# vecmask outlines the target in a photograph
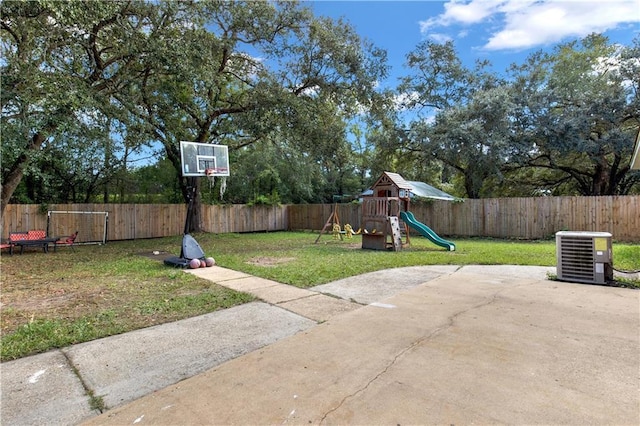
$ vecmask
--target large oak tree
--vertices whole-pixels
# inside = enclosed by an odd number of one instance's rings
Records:
[[[69,136],[85,128],[96,128],[87,124],[96,121],[96,117],[115,112],[110,108],[110,98],[134,77],[132,71],[145,51],[144,23],[153,12],[153,6],[143,2],[106,2],[7,1],[0,3],[2,48],[3,61],[1,65],[2,87],[2,125],[3,133],[2,192],[0,203],[2,213],[26,172],[40,160],[44,143],[57,144],[61,148]],[[66,153],[69,162],[81,152],[57,149],[53,151]],[[86,144],[93,144],[92,138],[85,138]],[[97,143],[103,143],[106,138],[101,138]]]
[[[43,143],[61,144],[63,136],[84,117],[99,114],[117,122],[122,131],[118,140],[128,147],[132,144],[160,144],[167,159],[180,171],[179,140],[227,144],[232,151],[268,140],[286,144],[309,156],[309,161],[324,162],[344,147],[345,121],[369,107],[377,81],[385,75],[385,54],[360,38],[349,24],[315,16],[297,2],[210,1],[186,2],[98,1],[87,3],[43,1],[34,2],[2,2],[2,38],[5,61],[2,65],[3,90],[2,105],[3,129],[11,129],[11,141],[2,175],[2,206],[3,210],[29,165],[42,151]],[[184,200],[189,198],[190,185],[198,186],[199,182],[180,179]],[[194,229],[199,226],[197,208]]]
[[[629,172],[634,138],[640,125],[640,61],[638,39],[635,46],[622,47],[610,44],[605,36],[593,34],[581,40],[558,45],[551,53],[539,52],[530,56],[526,63],[512,68],[513,74],[512,95],[517,108],[513,121],[514,135],[513,142],[514,152],[510,166],[516,170],[528,169],[537,171],[519,176],[526,177],[527,184],[558,195],[624,195],[640,181],[640,173]]]

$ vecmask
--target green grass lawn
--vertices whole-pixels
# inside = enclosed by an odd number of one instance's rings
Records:
[[[161,256],[153,256],[153,252],[180,254],[181,236],[169,238],[113,242],[101,246],[93,245],[78,246],[74,252],[66,248],[47,254],[31,249],[23,255],[2,256],[0,260],[2,285],[0,312],[2,331],[1,361],[5,361],[52,349],[227,308],[254,300],[251,295],[237,292],[163,264]],[[477,264],[498,264],[555,266],[555,242],[551,240],[530,242],[483,239],[453,239],[457,248],[454,252],[447,251],[418,236],[412,237],[410,247],[398,252],[362,250],[360,236],[341,241],[324,234],[316,245],[317,232],[275,232],[250,234],[198,234],[194,236],[208,256],[213,256],[220,266],[303,288],[309,287],[376,270],[409,266],[448,264],[462,265]],[[640,245],[614,243],[614,266],[619,269],[640,270]]]
[[[478,239],[456,240],[456,251],[451,252],[434,245],[423,237],[412,237],[411,246],[399,252],[362,250],[360,237],[356,236],[351,240],[334,240],[330,235],[322,236],[318,243],[314,244],[317,235],[309,233],[265,233],[252,235],[250,243],[238,244],[238,240],[246,239],[244,235],[230,234],[200,237],[198,240],[203,247],[211,248],[219,265],[251,274],[300,287],[308,287],[363,273],[384,269],[409,266],[451,264],[461,265],[476,264],[507,264],[555,266],[555,245],[551,242],[524,242]]]
[[[452,264],[459,265],[523,265],[556,266],[555,240],[535,241],[518,241],[487,239],[454,239],[457,251],[451,252],[434,245],[424,238],[415,236],[411,238],[411,246],[399,252],[362,250],[360,237],[355,237],[351,240],[335,240],[330,236],[323,235],[318,243],[314,244],[317,234],[305,233],[265,233],[252,235],[249,243],[243,235],[234,234],[214,235],[203,235],[197,238],[204,250],[214,254],[220,266],[304,288],[351,276],[383,269],[411,266]],[[614,266],[620,270],[640,270],[640,245],[615,243],[613,249]]]

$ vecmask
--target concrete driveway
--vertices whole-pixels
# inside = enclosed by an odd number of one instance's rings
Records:
[[[448,267],[390,271],[395,281],[386,284],[380,272],[313,288],[313,294],[278,295],[271,304],[301,315],[311,299],[317,316],[322,300],[347,298],[353,306],[335,311],[320,323],[179,382],[89,419],[86,424],[462,424],[601,424],[634,425],[640,424],[640,291],[544,280],[543,269],[515,268],[508,274],[508,267]],[[245,277],[217,279],[223,285],[253,287]],[[270,285],[260,281],[255,286],[267,301]],[[383,293],[375,295],[370,288],[379,287]],[[384,294],[389,285],[394,287],[392,294]],[[313,299],[321,293],[328,299]]]

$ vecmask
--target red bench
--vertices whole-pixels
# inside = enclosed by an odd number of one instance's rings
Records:
[[[8,248],[9,250],[9,254],[12,254],[13,252],[13,248],[14,244],[10,243],[0,243],[0,250],[6,249]]]
[[[41,246],[46,254],[47,253],[49,244],[55,244],[57,238],[47,238],[45,230],[31,230],[27,232],[13,232],[9,234],[9,243],[13,246],[20,246],[20,252],[22,255],[25,246]],[[10,249],[12,253],[12,247]]]

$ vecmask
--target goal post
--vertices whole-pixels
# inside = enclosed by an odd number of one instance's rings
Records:
[[[81,244],[106,244],[107,240],[108,212],[70,211],[48,211],[47,216],[47,235],[53,238],[66,237],[78,231],[76,243]]]

